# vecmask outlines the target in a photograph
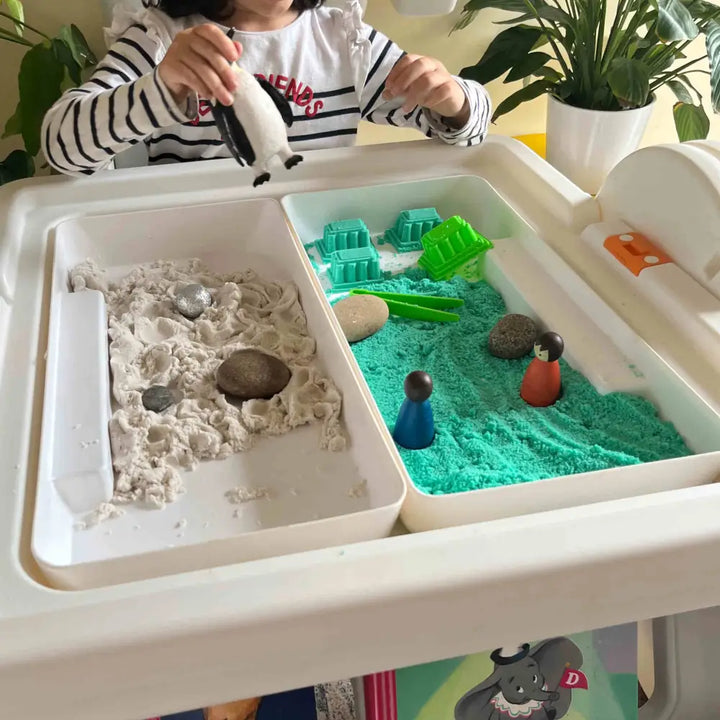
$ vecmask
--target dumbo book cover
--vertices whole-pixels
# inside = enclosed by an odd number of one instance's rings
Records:
[[[364,678],[364,720],[561,720],[635,720],[637,716],[637,632],[634,624],[565,637],[559,637],[500,648],[487,652],[403,669]]]

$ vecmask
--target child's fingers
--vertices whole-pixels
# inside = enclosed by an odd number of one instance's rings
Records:
[[[453,96],[452,89],[448,84],[442,84],[431,89],[419,104],[430,109],[437,107],[451,100]]]
[[[198,36],[191,41],[190,49],[195,54],[191,61],[199,68],[201,64],[208,64],[220,78],[228,91],[233,92],[237,88],[237,83],[235,73],[232,67],[218,52],[214,45],[205,39]]]
[[[194,33],[195,37],[201,37],[213,45],[222,56],[229,62],[235,62],[239,57],[237,44],[233,41],[218,27],[212,24],[204,24],[196,28]]]
[[[390,81],[388,89],[393,96],[403,95],[407,93],[411,86],[423,76],[432,72],[437,69],[437,65],[429,58],[420,57],[407,64],[399,73],[395,78]],[[388,87],[388,81],[385,86]]]
[[[406,54],[398,60],[388,75],[386,81],[386,85],[392,84],[396,79],[414,60],[419,56]]]
[[[234,97],[227,89],[219,77],[214,71],[210,65],[206,64],[191,63],[184,61],[182,66],[189,79],[188,85],[194,89],[202,96],[208,99],[217,99],[222,105],[231,105],[234,101]]]
[[[417,106],[425,107],[428,106],[428,101],[432,94],[438,87],[441,84],[439,74],[433,71],[422,75],[416,78],[409,86],[405,92],[405,101],[403,105],[403,111],[408,112]]]

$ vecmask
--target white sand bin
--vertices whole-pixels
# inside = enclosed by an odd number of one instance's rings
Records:
[[[137,267],[119,282],[112,282],[101,268],[89,260],[71,271],[72,290],[97,289],[105,295],[108,312],[112,390],[116,407],[109,426],[116,479],[113,505],[137,502],[161,509],[185,491],[179,469],[192,470],[200,460],[220,459],[251,448],[258,437],[284,434],[301,425],[317,422],[321,424],[320,447],[336,452],[346,448],[346,438],[340,423],[341,395],[334,383],[317,367],[316,343],[309,333],[295,284],[267,282],[251,270],[220,276],[209,271],[199,260],[179,261],[163,261]],[[287,388],[269,400],[250,400],[236,407],[215,387],[216,368],[232,353],[244,348],[256,348],[281,359],[293,373]],[[197,320],[187,320],[176,311],[173,304],[175,289],[191,283],[202,283],[213,295],[213,305]],[[183,398],[161,414],[145,411],[142,402],[142,391],[154,384],[167,385]]]

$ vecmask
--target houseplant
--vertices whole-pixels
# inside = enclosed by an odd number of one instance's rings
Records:
[[[44,115],[66,89],[80,84],[85,76],[97,62],[82,33],[75,25],[64,26],[56,36],[52,37],[26,23],[23,6],[21,0],[0,0],[0,42],[16,44],[28,48],[21,61],[18,77],[19,102],[13,115],[7,120],[2,137],[22,136],[24,149],[14,151],[0,161],[0,184],[34,175],[36,168],[36,157],[40,151],[40,132]]]
[[[477,64],[463,69],[461,75],[484,84],[505,75],[505,82],[524,80],[523,87],[504,100],[494,112],[493,121],[527,101],[548,93],[547,159],[588,192],[596,192],[612,166],[639,145],[658,90],[666,86],[678,98],[672,112],[680,141],[706,138],[710,123],[694,79],[702,73],[710,76],[712,111],[720,112],[720,7],[705,0],[468,0],[454,30],[466,28],[482,9],[492,8],[510,13],[514,16],[498,24],[510,26],[495,37]],[[704,34],[706,52],[688,56],[694,40]],[[617,3],[613,13],[609,2]]]

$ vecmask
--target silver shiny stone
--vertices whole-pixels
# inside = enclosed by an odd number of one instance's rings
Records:
[[[167,387],[159,385],[154,385],[144,391],[142,397],[143,406],[149,411],[160,413],[175,403],[175,398],[173,392]]]
[[[209,291],[205,287],[200,284],[190,284],[179,289],[176,293],[174,301],[176,309],[184,316],[189,319],[194,319],[200,316],[212,303],[212,297]]]

